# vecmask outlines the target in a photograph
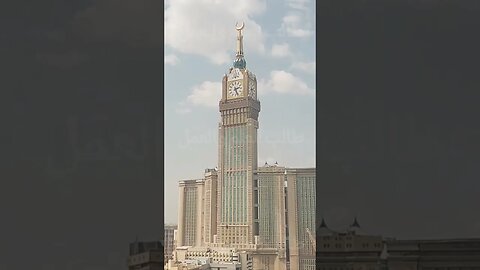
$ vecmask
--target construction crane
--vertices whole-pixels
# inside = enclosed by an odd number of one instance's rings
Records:
[[[313,248],[313,253],[315,253],[316,249],[316,242],[315,238],[312,234],[309,228],[306,228],[306,231],[308,235],[310,241]]]

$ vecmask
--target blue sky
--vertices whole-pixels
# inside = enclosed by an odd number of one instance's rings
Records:
[[[204,168],[213,168],[217,166],[217,135],[219,118],[218,104],[221,94],[220,84],[222,77],[232,65],[235,53],[235,22],[245,22],[244,34],[244,52],[248,69],[257,75],[258,83],[258,97],[262,106],[259,118],[259,130],[258,155],[259,165],[263,165],[266,161],[272,164],[277,161],[280,165],[290,167],[315,167],[315,2],[308,0],[263,1],[259,0],[168,0],[165,4],[165,189],[165,223],[177,223],[178,180],[203,178]]]

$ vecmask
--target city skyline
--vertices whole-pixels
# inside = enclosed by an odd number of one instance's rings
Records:
[[[213,168],[217,166],[218,123],[219,119],[218,104],[221,97],[221,79],[231,65],[235,54],[235,32],[230,29],[238,22],[245,22],[245,57],[248,65],[258,77],[258,95],[266,114],[260,114],[259,118],[261,122],[258,134],[259,150],[258,165],[277,162],[281,165],[315,167],[315,75],[315,51],[314,32],[313,1],[286,1],[274,6],[264,1],[250,1],[247,6],[243,2],[221,3],[209,3],[215,7],[207,10],[205,4],[185,1],[173,1],[166,4],[165,45],[165,158],[165,190],[165,202],[171,202],[165,212],[165,222],[175,223],[177,219],[177,195],[167,191],[176,188],[179,180],[201,178],[200,172],[207,168]],[[209,16],[190,16],[192,10]],[[287,107],[289,103],[297,105],[291,108]],[[186,26],[177,29],[176,25]],[[187,42],[195,45],[187,46]]]

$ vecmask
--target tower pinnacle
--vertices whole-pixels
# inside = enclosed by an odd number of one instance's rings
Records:
[[[243,21],[239,26],[237,22],[236,24],[237,36],[236,57],[234,61],[234,67],[244,69],[246,66],[246,62],[243,55],[243,38],[242,31],[245,25]]]
[[[245,25],[243,21],[239,27],[237,22],[236,25],[236,30],[238,31],[237,36],[237,47],[236,56],[243,56],[243,38],[242,31]]]

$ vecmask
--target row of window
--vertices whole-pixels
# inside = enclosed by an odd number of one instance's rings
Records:
[[[192,187],[185,187],[185,198],[186,202],[193,202],[187,207],[185,207],[185,220],[186,220],[184,232],[184,245],[193,245],[195,242],[196,226],[197,206],[196,208],[197,194],[197,189]]]
[[[247,208],[247,200],[246,177],[246,172],[233,172],[231,173],[227,173],[223,175],[223,187],[229,192],[223,192],[222,197],[222,221],[225,222],[242,223],[246,222]]]

